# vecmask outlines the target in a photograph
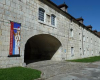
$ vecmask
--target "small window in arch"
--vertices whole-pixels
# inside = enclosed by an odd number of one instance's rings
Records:
[[[44,21],[44,16],[45,10],[41,8],[39,8],[39,15],[38,19],[42,21]]]
[[[54,25],[55,27],[55,20],[56,16],[53,14],[51,16],[51,25]]]

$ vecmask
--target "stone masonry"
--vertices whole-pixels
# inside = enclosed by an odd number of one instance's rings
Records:
[[[53,60],[60,61],[65,60],[82,58],[94,56],[99,56],[100,54],[100,36],[99,36],[94,32],[93,31],[86,28],[86,26],[78,21],[66,12],[65,12],[60,9],[53,3],[49,0],[0,0],[0,68],[3,68],[17,66],[24,66],[24,51],[27,40],[33,36],[40,34],[48,34],[53,36],[58,39],[61,43],[62,44],[58,51],[57,51],[52,59]],[[20,53],[20,57],[8,57],[9,53],[10,41],[10,28],[11,26],[10,21],[15,21],[13,22],[21,23],[21,41],[20,46],[21,50]],[[51,22],[48,23],[46,19],[47,19],[46,15],[50,15],[53,14],[56,16],[56,25],[54,26],[51,25]],[[43,22],[39,20],[38,19],[38,12],[39,8],[43,8],[45,11],[45,21]],[[73,37],[70,37],[70,32],[71,28],[73,31]],[[74,49],[74,53],[72,56],[71,51],[71,47],[75,48]],[[84,39],[83,41],[83,37],[84,35]]]

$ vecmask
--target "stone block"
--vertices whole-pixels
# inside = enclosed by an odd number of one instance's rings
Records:
[[[16,8],[16,3],[15,3],[11,1],[11,6],[12,8]]]
[[[4,14],[4,9],[0,8],[0,14]],[[2,0],[2,1],[3,1],[4,0]]]
[[[11,6],[11,4],[10,0],[6,0],[6,4],[7,6]]]
[[[4,15],[0,14],[0,18],[3,18],[3,16]]]
[[[0,68],[7,68],[7,66],[5,65],[0,65]]]
[[[8,51],[2,51],[1,57],[2,56],[3,57],[7,57],[9,55]]]
[[[5,16],[10,16],[11,14],[11,12],[7,10],[5,10]]]
[[[6,36],[6,32],[8,31],[2,30],[2,35],[5,36]]]
[[[0,37],[2,34],[2,30],[0,30]]]
[[[0,3],[5,4],[6,0],[0,0]]]
[[[9,64],[5,67],[9,68],[14,67],[13,65]]]
[[[3,10],[4,5],[0,3],[0,8],[2,8]]]
[[[4,5],[4,9],[7,10],[9,10],[10,6]]]

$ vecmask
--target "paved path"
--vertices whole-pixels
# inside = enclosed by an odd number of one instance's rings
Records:
[[[43,80],[100,80],[100,62],[90,63],[83,63],[69,62],[64,61],[62,62],[48,61],[42,61],[40,62],[32,63],[27,65],[27,67],[35,69],[37,69],[43,72],[42,76]]]

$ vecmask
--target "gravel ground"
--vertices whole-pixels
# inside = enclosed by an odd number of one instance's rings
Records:
[[[63,61],[59,62],[53,61],[42,61],[40,62],[32,63],[27,65],[27,67],[35,69],[42,71],[42,75],[41,76],[43,80],[100,80],[100,62],[90,63],[83,63],[71,62]]]

